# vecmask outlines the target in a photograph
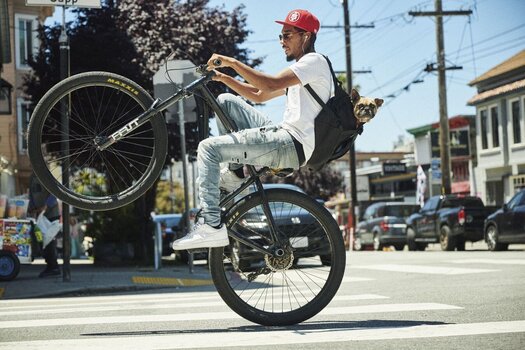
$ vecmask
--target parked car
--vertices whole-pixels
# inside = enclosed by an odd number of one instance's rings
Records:
[[[354,250],[361,250],[371,245],[376,250],[381,250],[387,246],[393,245],[396,250],[403,250],[406,243],[406,225],[405,220],[412,214],[418,212],[419,205],[400,202],[380,202],[370,205],[365,211],[361,221],[357,224],[354,246]]]
[[[314,232],[322,232],[321,228],[315,225],[320,225],[311,214],[299,207],[293,206],[288,203],[282,203],[282,205],[271,207],[274,220],[280,230],[292,238],[292,245],[295,249],[294,254],[294,264],[297,264],[300,258],[304,258],[318,256],[324,265],[330,264],[330,252],[329,243],[326,236],[315,236]],[[225,253],[230,255],[233,264],[238,266],[241,270],[253,266],[257,266],[264,262],[264,255],[243,244],[239,244],[236,240],[232,250]],[[238,223],[251,229],[261,235],[260,237],[251,237],[264,244],[262,236],[269,234],[266,218],[262,212],[261,208],[255,208],[246,214]],[[265,189],[289,189],[305,193],[302,189],[297,186],[288,184],[263,184]],[[308,235],[298,237],[294,237],[299,232],[308,232]]]
[[[465,241],[470,241],[475,242],[483,239],[483,224],[485,219],[494,209],[485,207],[481,199],[474,196],[445,195],[447,196],[434,196],[428,199],[423,208],[417,213],[410,216],[407,221],[407,244],[410,250],[424,250],[429,243],[440,243],[442,250],[451,251],[455,249],[460,250],[465,250]]]
[[[153,219],[154,223],[160,223],[161,228],[162,240],[162,255],[170,255],[173,251],[171,247],[171,243],[177,238],[177,228],[182,217],[182,214],[175,213],[173,214],[163,214],[155,215]]]
[[[511,200],[495,212],[487,217],[484,224],[484,238],[488,246],[489,250],[494,251],[507,250],[509,244],[516,243],[525,243],[525,189],[522,189],[513,196]]]

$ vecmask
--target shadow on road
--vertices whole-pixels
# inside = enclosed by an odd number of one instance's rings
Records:
[[[164,335],[183,334],[216,333],[242,332],[246,333],[253,332],[268,332],[281,331],[285,330],[300,333],[325,332],[332,332],[352,330],[377,329],[388,328],[405,328],[428,325],[443,325],[451,323],[433,321],[388,320],[387,320],[368,320],[364,321],[354,321],[342,322],[338,321],[312,322],[292,326],[282,327],[272,327],[255,325],[214,329],[169,330],[136,331],[116,332],[88,333],[82,334],[82,336],[94,336],[98,337],[103,336],[111,337],[132,336]]]

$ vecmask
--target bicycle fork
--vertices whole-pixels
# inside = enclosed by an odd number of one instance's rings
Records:
[[[238,225],[235,225],[235,229],[228,229],[228,235],[245,245],[263,254],[276,258],[280,258],[284,256],[290,248],[288,237],[278,230],[273,217],[267,197],[259,177],[262,173],[266,172],[268,168],[264,168],[257,172],[253,166],[247,166],[251,178],[235,191],[226,196],[221,203],[221,207],[232,200],[241,192],[252,184],[255,184],[257,188],[256,194],[262,197],[262,204],[263,212],[267,220],[270,237],[272,244],[267,248],[248,238],[250,236],[257,236],[261,234],[254,232],[249,228]],[[231,212],[226,226],[230,226],[237,218],[236,214]]]

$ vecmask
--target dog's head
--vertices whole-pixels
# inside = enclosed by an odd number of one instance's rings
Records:
[[[372,98],[360,96],[356,89],[352,89],[351,94],[351,99],[354,106],[354,114],[358,121],[362,123],[368,122],[374,118],[377,112],[379,107],[384,103],[383,99],[376,98]]]

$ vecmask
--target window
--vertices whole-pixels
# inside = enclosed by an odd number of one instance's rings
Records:
[[[498,112],[498,108],[493,106],[490,110],[491,114],[491,123],[492,143],[492,147],[497,148],[495,147],[499,147],[499,127]]]
[[[521,200],[523,195],[525,192],[518,192],[507,204],[508,209],[513,209],[515,206],[520,205]]]
[[[434,210],[437,208],[440,198],[441,197],[435,196],[437,197],[432,197],[427,201],[422,209],[422,211],[429,211]]]
[[[11,114],[11,97],[12,85],[10,84],[6,81],[0,78],[0,114],[7,114],[7,115]]]
[[[18,148],[20,153],[25,153],[27,150],[27,139],[26,135],[29,121],[32,113],[32,106],[31,102],[23,99],[17,99],[17,115],[18,125],[17,129],[18,133]]]
[[[511,103],[512,127],[513,135],[513,142],[514,144],[518,144],[522,142],[521,128],[522,120],[521,122],[522,117],[520,111],[520,100],[516,100],[512,102]]]
[[[488,147],[488,139],[487,134],[488,136],[487,123],[487,110],[485,109],[480,111],[480,122],[481,128],[480,132],[481,136],[481,143],[482,149],[487,149]]]
[[[15,14],[15,41],[16,49],[15,47],[16,63],[17,69],[29,69],[28,63],[28,59],[32,56],[37,53],[38,44],[37,35],[38,22],[35,16]]]

